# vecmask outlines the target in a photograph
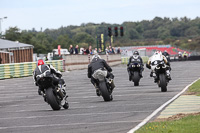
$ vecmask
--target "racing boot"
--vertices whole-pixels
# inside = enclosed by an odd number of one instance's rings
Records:
[[[131,81],[131,74],[129,69],[127,68],[128,73],[129,77],[129,81]]]
[[[139,74],[141,78],[143,78],[142,73],[142,72],[141,70]]]
[[[114,80],[113,79],[109,79],[110,89],[111,87],[111,93],[112,93],[114,88],[115,88]]]
[[[153,72],[152,73],[152,77],[154,77],[154,81],[155,83],[158,82],[158,78],[156,74]]]
[[[151,72],[150,75],[150,77],[153,77],[153,72]]]
[[[95,84],[95,87],[97,96],[100,96],[101,94],[99,88],[100,87]]]
[[[43,91],[39,86],[38,91],[38,95],[42,95],[43,93]]]
[[[172,80],[170,74],[169,70],[166,71],[167,75],[166,73],[167,77],[167,78],[169,81]]]

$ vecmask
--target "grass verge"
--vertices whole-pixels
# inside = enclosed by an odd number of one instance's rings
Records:
[[[199,96],[200,96],[200,80],[197,81],[189,87],[189,88],[186,93],[187,94],[193,94]]]
[[[200,129],[200,122],[199,124],[200,119],[200,115],[189,115],[191,116],[184,117],[178,120],[174,120],[159,122],[152,122],[147,124],[135,132],[136,133],[199,133]]]
[[[175,116],[174,115],[174,119],[167,119],[164,121],[154,122],[150,122],[148,123],[144,126],[135,132],[136,133],[199,133],[200,131],[200,113],[195,113],[193,114],[183,115],[183,117]],[[200,96],[200,80],[198,80],[198,81],[191,85],[188,89],[186,93],[186,95],[189,94]],[[179,119],[176,119],[177,118]]]

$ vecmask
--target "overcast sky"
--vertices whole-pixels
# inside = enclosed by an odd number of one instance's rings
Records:
[[[2,31],[4,32],[10,27],[16,26],[22,30],[30,30],[34,28],[39,31],[42,27],[43,30],[47,28],[52,29],[56,29],[62,27],[60,26],[78,25],[91,22],[94,23],[102,23],[102,22],[114,24],[114,23],[119,24],[129,21],[133,22],[145,20],[152,20],[155,16],[162,17],[167,17],[172,18],[176,17],[180,18],[185,16],[189,18],[193,19],[200,16],[200,0],[0,0],[0,19],[5,16],[9,17],[1,22]]]

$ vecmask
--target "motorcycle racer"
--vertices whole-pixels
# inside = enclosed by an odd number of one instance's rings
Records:
[[[162,52],[158,51],[156,51],[149,59],[146,65],[146,67],[152,70],[150,74],[150,77],[154,77],[156,83],[157,79],[157,77],[155,73],[155,69],[156,65],[153,64],[156,64],[157,61],[165,61],[163,62],[167,65],[167,69],[166,73],[168,80],[171,80],[170,71],[171,69],[170,64],[164,55],[162,55]]]
[[[131,75],[130,71],[131,65],[130,67],[131,63],[132,63],[136,61],[139,63],[141,67],[140,72],[140,76],[143,77],[142,75],[142,71],[144,70],[143,66],[144,66],[142,58],[139,56],[139,52],[138,51],[134,51],[133,56],[130,57],[127,65],[127,69],[129,76],[129,81],[131,81]]]
[[[106,71],[107,75],[106,78],[109,78],[114,79],[114,75],[111,73],[112,71],[111,67],[108,65],[104,59],[100,59],[102,58],[97,54],[95,54],[92,58],[92,60],[90,64],[88,66],[88,78],[91,78],[91,83],[95,86],[96,90],[97,96],[100,96],[99,87],[97,80],[92,76],[94,72],[98,70],[99,69],[104,70],[102,71]],[[114,87],[113,79],[112,81],[112,89],[114,89],[115,85]]]

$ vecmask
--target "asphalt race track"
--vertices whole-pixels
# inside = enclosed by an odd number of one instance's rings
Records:
[[[12,79],[0,80],[0,133],[54,133],[52,132],[61,133],[125,133],[137,125],[159,107],[181,91],[182,89],[200,76],[200,61],[188,61],[184,62],[171,62],[172,70],[171,75],[173,80],[169,83],[167,92],[161,92],[160,88],[153,82],[153,78],[149,78],[150,71],[146,67],[143,74],[144,78],[142,78],[139,87],[134,87],[133,82],[128,81],[128,76],[125,64],[123,65],[113,67],[113,73],[115,76],[115,83],[116,87],[113,94],[114,98],[113,102],[104,102],[102,97],[97,97],[95,90],[87,77],[87,70],[77,70],[63,73],[63,78],[65,79],[67,86],[67,92],[69,96],[68,100],[70,106],[68,110],[53,111],[48,104],[44,102],[42,97],[37,94],[37,87],[34,86],[32,77],[18,78]]]

